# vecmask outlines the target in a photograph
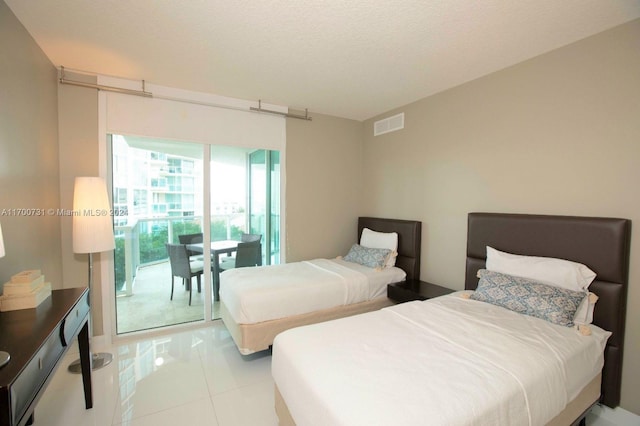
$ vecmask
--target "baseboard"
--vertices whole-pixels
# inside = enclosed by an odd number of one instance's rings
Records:
[[[617,426],[636,426],[640,425],[640,416],[626,410],[620,407],[616,407],[615,409],[600,405],[596,405],[592,410],[592,414],[597,415],[598,418]]]

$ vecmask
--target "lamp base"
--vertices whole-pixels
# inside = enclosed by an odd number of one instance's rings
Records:
[[[91,360],[91,367],[92,371],[100,369],[111,363],[113,359],[113,355],[110,353],[93,353]],[[75,374],[81,374],[81,360],[77,359],[68,366],[68,371]]]

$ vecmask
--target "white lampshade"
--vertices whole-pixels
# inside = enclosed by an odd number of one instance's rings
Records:
[[[73,253],[98,253],[115,249],[115,244],[111,214],[111,209],[109,203],[106,186],[104,179],[97,177],[76,177],[74,186],[73,219]]]
[[[1,224],[0,223],[0,258],[4,257],[5,255],[5,249],[3,240],[2,229]]]

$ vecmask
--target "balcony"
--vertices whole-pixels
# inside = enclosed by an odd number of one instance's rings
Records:
[[[184,287],[181,279],[176,277],[173,300],[170,300],[171,288],[171,271],[165,246],[167,242],[177,243],[179,234],[202,232],[202,218],[197,215],[180,217],[148,218],[129,219],[125,225],[115,226],[116,241],[115,260],[117,334],[200,320],[204,320],[204,288],[202,295],[197,292],[195,278],[191,307],[188,303],[189,293]],[[240,239],[246,220],[244,212],[234,214],[213,216],[211,222],[213,240]],[[213,303],[213,317],[217,318],[218,302]]]

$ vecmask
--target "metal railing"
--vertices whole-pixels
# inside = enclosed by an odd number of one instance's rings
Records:
[[[125,225],[114,226],[116,241],[115,260],[116,296],[130,296],[134,294],[135,278],[139,267],[165,262],[168,258],[165,246],[167,242],[178,243],[178,235],[191,233],[202,232],[202,216],[173,216],[158,218],[130,218]],[[239,233],[245,228],[246,218],[246,213],[232,213],[234,214],[216,215],[211,216],[212,230],[217,222],[224,222],[224,232],[214,232],[212,240],[223,239],[233,239],[234,233]],[[214,228],[219,231],[220,224]]]

